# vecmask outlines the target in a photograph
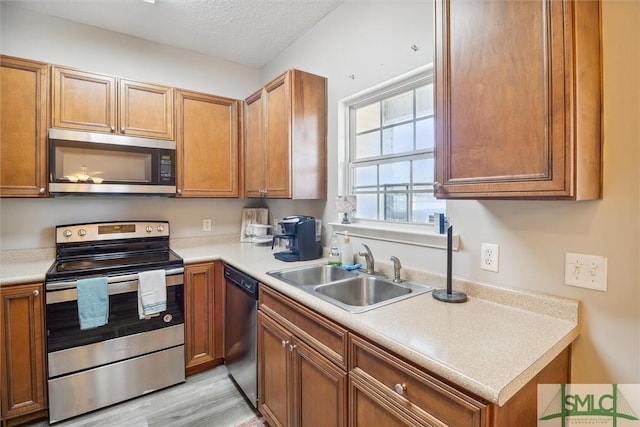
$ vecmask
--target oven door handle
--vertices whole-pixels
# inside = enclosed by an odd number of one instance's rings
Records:
[[[137,274],[126,276],[118,276],[118,281],[108,281],[108,294],[113,295],[133,292],[137,293],[138,285]],[[67,286],[61,289],[52,292],[51,286],[47,286],[46,299],[46,304],[53,304],[77,300],[77,289],[75,286],[69,289],[69,283],[77,283],[75,282],[67,282]],[[180,270],[180,274],[166,275],[166,287],[182,285],[184,284],[184,274],[182,273],[183,268],[174,270]],[[124,277],[133,278],[134,280],[121,281]]]
[[[66,289],[74,289],[77,287],[77,283],[76,279],[71,281],[50,283],[46,283],[45,287],[46,291],[56,291]],[[137,281],[138,277],[137,273],[132,274],[115,276],[109,276],[107,281],[109,285],[115,283],[131,281]],[[181,274],[185,271],[183,267],[178,268],[165,270],[167,276]]]

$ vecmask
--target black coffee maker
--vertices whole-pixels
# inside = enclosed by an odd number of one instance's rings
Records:
[[[276,234],[273,239],[272,246],[273,250],[278,239],[279,246],[285,250],[273,254],[275,258],[286,262],[311,260],[316,259],[322,256],[322,248],[320,238],[321,232],[320,222],[313,217],[296,215],[283,218],[278,222],[281,234]]]

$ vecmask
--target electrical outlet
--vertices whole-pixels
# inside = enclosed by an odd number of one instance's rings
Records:
[[[481,269],[495,272],[499,272],[499,247],[497,244],[481,243]]]
[[[567,285],[602,291],[607,291],[607,258],[602,256],[578,254],[574,253],[565,253],[565,284]]]
[[[212,227],[211,219],[203,219],[202,222],[202,230],[205,231],[211,231],[211,225]]]

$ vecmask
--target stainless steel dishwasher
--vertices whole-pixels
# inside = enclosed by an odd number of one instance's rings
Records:
[[[257,408],[257,331],[258,281],[242,272],[226,264],[224,268],[225,284],[225,363],[231,376],[253,406]]]

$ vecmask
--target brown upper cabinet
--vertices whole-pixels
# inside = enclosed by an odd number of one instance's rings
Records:
[[[178,197],[238,197],[239,193],[238,175],[239,119],[240,101],[183,90],[176,90],[177,193]]]
[[[246,99],[244,107],[245,116],[243,162],[245,197],[289,198],[294,199],[325,199],[327,191],[327,82],[326,78],[298,70],[291,69],[270,82],[262,89]]]
[[[442,198],[531,198],[576,200],[601,198],[601,89],[600,6],[598,0],[473,1],[461,0],[435,0],[435,72],[436,138],[436,196]]]
[[[0,55],[0,121],[1,125],[0,138],[0,196],[5,197],[36,197],[46,195],[47,171],[47,143],[49,75],[48,64]]]
[[[88,131],[110,133],[170,140],[174,139],[174,97],[173,88],[121,79],[115,77],[54,66],[53,73],[52,125],[56,127]]]

